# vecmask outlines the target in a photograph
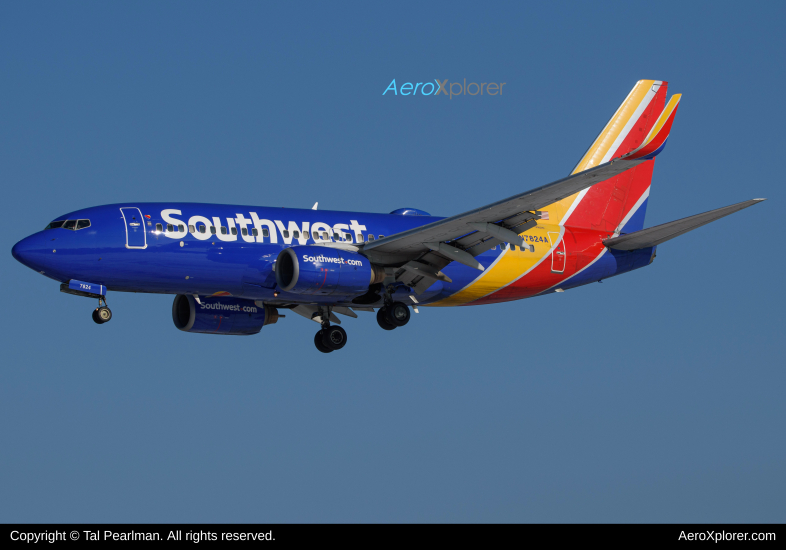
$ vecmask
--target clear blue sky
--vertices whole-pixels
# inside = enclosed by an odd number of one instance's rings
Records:
[[[0,265],[5,293],[0,328],[0,521],[478,522],[781,521],[786,517],[786,465],[783,246],[784,63],[784,3],[386,3],[313,3],[281,8],[271,3],[6,3],[0,21],[0,167],[5,217]],[[103,203],[179,200],[260,205],[386,212],[408,205],[440,215],[454,214],[566,176],[632,86],[641,78],[663,79],[684,96],[668,146],[657,161],[646,226],[757,197],[771,200],[661,246],[655,264],[636,272],[558,295],[477,308],[423,309],[405,329],[383,332],[369,313],[345,322],[350,342],[342,352],[323,356],[312,347],[316,325],[294,315],[252,337],[221,337],[180,333],[171,323],[171,296],[110,293],[113,322],[97,327],[90,318],[93,301],[58,293],[58,285],[12,260],[11,246],[64,212]],[[443,100],[381,96],[392,79],[415,82],[436,79],[507,82],[503,97]]]

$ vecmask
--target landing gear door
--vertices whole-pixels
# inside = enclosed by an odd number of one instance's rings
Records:
[[[552,273],[564,273],[566,262],[565,240],[561,238],[561,234],[558,232],[549,232],[548,237],[552,246],[552,259],[551,257],[552,264],[551,269]],[[555,242],[557,243],[555,247]]]
[[[125,207],[120,209],[124,219],[126,234],[126,248],[131,249],[144,249],[147,247],[146,240],[146,229],[143,217],[139,208],[131,207]]]

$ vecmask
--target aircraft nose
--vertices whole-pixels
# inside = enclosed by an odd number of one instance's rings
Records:
[[[35,234],[21,240],[12,247],[12,254],[15,259],[24,265],[32,269],[39,271],[46,257],[44,249],[49,243],[42,239],[41,234]],[[47,251],[51,254],[51,249]]]
[[[25,265],[28,265],[29,260],[32,253],[32,240],[30,236],[26,238],[21,240],[13,246],[12,251],[12,255],[16,260]]]

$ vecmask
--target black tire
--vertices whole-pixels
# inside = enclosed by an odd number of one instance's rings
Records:
[[[103,324],[104,320],[103,322],[98,316],[98,308],[97,308],[93,311],[92,316],[92,318],[95,323],[98,324]]]
[[[383,307],[378,310],[376,317],[377,317],[377,321],[380,327],[385,330],[395,330],[396,326],[390,323],[387,319],[387,308]]]
[[[316,347],[320,352],[325,353],[329,353],[333,351],[324,345],[322,341],[323,335],[323,331],[321,330],[316,333],[314,338],[314,342]]]
[[[105,306],[97,309],[96,312],[96,316],[100,319],[103,324],[111,320],[112,316],[111,310]]]
[[[401,302],[395,302],[388,307],[387,306],[386,318],[389,323],[397,327],[405,326],[410,321],[410,311],[408,306]]]
[[[322,330],[322,342],[326,347],[332,351],[339,350],[345,346],[347,339],[347,335],[345,330],[339,326],[331,326]]]

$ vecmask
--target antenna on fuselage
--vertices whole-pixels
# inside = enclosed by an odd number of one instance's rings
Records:
[[[315,203],[312,208],[312,210],[317,210],[318,208],[318,202],[315,202]]]

